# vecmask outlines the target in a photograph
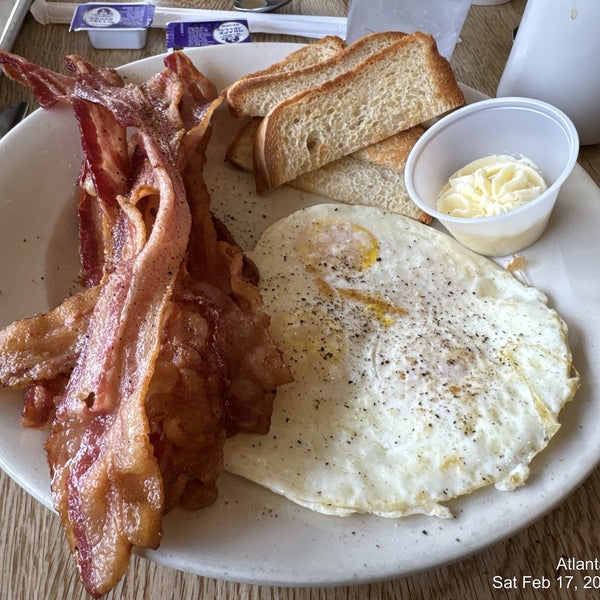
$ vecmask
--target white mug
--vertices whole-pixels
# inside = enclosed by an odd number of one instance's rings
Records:
[[[512,49],[497,89],[497,96],[522,96],[540,99],[555,105],[568,115],[577,127],[581,145],[600,143],[600,0],[528,0]]]

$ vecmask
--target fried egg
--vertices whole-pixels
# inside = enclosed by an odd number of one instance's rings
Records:
[[[566,325],[541,291],[524,285],[497,264],[470,251],[445,234],[407,218],[372,207],[323,204],[299,211],[267,228],[250,256],[259,268],[265,309],[271,316],[271,332],[294,376],[294,381],[278,389],[270,432],[265,435],[239,434],[226,443],[225,469],[262,485],[303,506],[327,514],[371,513],[394,518],[418,513],[443,517],[452,516],[445,502],[488,485],[507,491],[525,483],[531,459],[545,447],[559,428],[558,413],[575,392],[579,381],[572,368]]]

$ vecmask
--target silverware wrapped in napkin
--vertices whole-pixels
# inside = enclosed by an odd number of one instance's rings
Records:
[[[249,13],[245,12],[244,17],[247,21],[251,33],[259,32],[264,33],[319,38],[329,35],[336,35],[344,39],[346,32],[346,17],[340,17],[263,13]],[[152,27],[165,28],[168,23],[175,21],[222,20],[239,19],[242,13],[235,11],[208,10],[189,8],[181,8],[156,6]],[[42,24],[57,23],[70,23],[78,3],[60,2],[55,2],[43,0],[34,0],[31,11],[35,19]]]

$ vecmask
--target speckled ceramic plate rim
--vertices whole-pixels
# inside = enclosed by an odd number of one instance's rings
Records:
[[[165,518],[163,542],[158,550],[139,552],[148,559],[191,573],[248,583],[293,586],[325,586],[369,582],[413,574],[467,557],[521,530],[549,511],[582,483],[600,459],[600,441],[594,425],[600,420],[600,404],[598,396],[600,326],[593,317],[600,310],[600,280],[591,276],[592,260],[600,254],[597,230],[600,225],[600,190],[578,164],[562,189],[551,223],[541,240],[525,251],[527,282],[547,292],[550,305],[556,308],[567,322],[575,363],[583,382],[576,398],[561,414],[562,427],[547,449],[534,460],[529,484],[509,494],[489,488],[449,503],[455,517],[447,520],[418,516],[395,520],[359,515],[340,519],[313,513],[245,480],[226,474],[220,480],[220,497],[214,505],[199,512],[174,511]],[[55,305],[74,287],[77,270],[76,223],[72,202],[80,163],[79,135],[68,108],[60,107],[47,111],[37,110],[0,142],[0,326]],[[222,152],[237,124],[222,110],[215,126],[206,172],[215,212],[224,219],[243,245],[250,246],[269,223],[297,209],[323,200],[286,188],[264,199],[254,195],[251,179],[224,163]],[[42,447],[45,433],[21,429],[19,422],[21,403],[18,393],[0,391],[0,466],[31,495],[51,509],[48,471]],[[189,50],[195,64],[221,88],[245,73],[265,67],[299,47],[293,44],[254,43]],[[121,72],[133,80],[142,80],[162,68],[162,57],[155,57],[123,67]],[[466,99],[474,102],[484,96],[465,86]]]

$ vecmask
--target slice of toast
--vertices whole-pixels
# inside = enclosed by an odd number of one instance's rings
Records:
[[[261,122],[255,140],[253,156],[257,189],[259,193],[284,183],[366,146],[445,113],[464,104],[464,97],[448,61],[440,55],[432,36],[418,32],[402,37],[399,41],[372,55],[352,69],[331,80],[286,99],[277,104]]]
[[[306,67],[293,70],[279,71],[274,72],[268,69],[252,76],[243,78],[228,87],[226,98],[231,112],[235,117],[254,116],[264,116],[279,102],[298,93],[319,85],[355,67],[366,58],[398,41],[404,34],[400,32],[379,32],[363,37],[327,59]]]
[[[290,186],[348,204],[378,206],[412,218],[424,223],[431,223],[431,217],[419,209],[411,200],[406,190],[404,180],[404,169],[409,152],[424,130],[421,126],[415,126],[382,141],[364,148],[325,165],[319,169],[305,173],[287,183]],[[239,129],[226,150],[226,159],[238,168],[250,172],[254,169],[252,157],[254,138],[262,120],[257,117],[250,120]]]
[[[244,76],[240,81],[258,77],[266,76],[284,73],[312,66],[336,56],[340,52],[346,48],[346,43],[339,36],[326,36],[310,44],[308,44],[291,53],[282,60],[262,70],[254,72]]]

